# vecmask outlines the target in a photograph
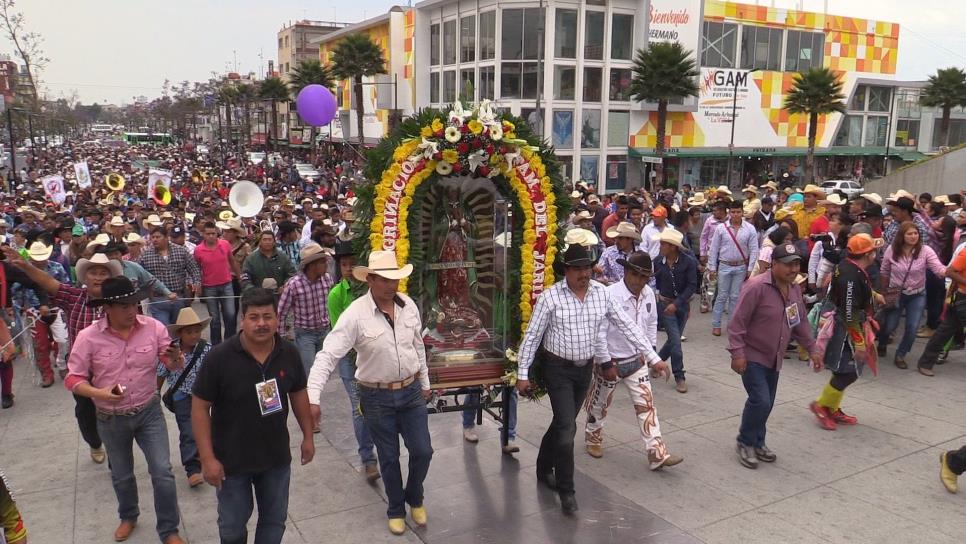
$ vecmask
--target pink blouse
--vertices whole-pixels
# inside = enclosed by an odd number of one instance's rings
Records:
[[[941,262],[931,247],[925,245],[921,248],[917,257],[902,255],[895,259],[893,252],[893,246],[889,245],[884,254],[880,274],[889,278],[889,287],[901,287],[903,293],[911,294],[919,292],[925,288],[925,272],[927,268],[939,276],[944,276],[946,268]]]

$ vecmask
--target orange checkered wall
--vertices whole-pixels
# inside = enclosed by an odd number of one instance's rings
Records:
[[[666,128],[665,147],[700,147],[705,145],[704,133],[694,120],[692,112],[669,112],[667,115]],[[656,111],[649,113],[648,119],[638,132],[630,137],[630,147],[639,148],[654,148],[657,140],[657,129],[658,115]]]

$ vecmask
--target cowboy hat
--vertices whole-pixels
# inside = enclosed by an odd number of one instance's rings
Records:
[[[47,261],[50,257],[53,251],[53,246],[48,246],[40,241],[35,241],[30,246],[27,252],[30,259],[38,262]]]
[[[756,195],[758,195],[758,188],[752,185],[745,186],[742,190],[743,193],[748,192],[750,192]]]
[[[768,181],[768,182],[758,187],[761,189],[769,188],[770,189],[778,191],[779,187],[776,182],[772,181]]]
[[[707,204],[707,200],[703,192],[696,192],[693,197],[688,198],[687,203],[691,206],[703,206]]]
[[[636,241],[641,241],[641,237],[636,228],[631,222],[620,222],[617,226],[609,228],[606,232],[607,237],[612,238],[617,238],[621,237],[626,238],[630,238]]]
[[[127,244],[144,244],[145,240],[139,234],[132,232],[123,237],[123,241]]]
[[[407,264],[400,268],[398,265],[396,255],[394,251],[374,251],[369,255],[368,266],[357,266],[353,268],[352,273],[354,278],[361,282],[365,282],[369,274],[377,275],[390,280],[400,280],[408,277],[413,272],[413,264]]]
[[[882,206],[883,200],[881,196],[878,193],[873,192],[869,193],[863,193],[858,196],[865,199],[872,203],[877,205]]]
[[[110,237],[105,233],[101,233],[96,235],[94,239],[89,242],[86,247],[88,249],[92,249],[98,246],[106,245],[110,243]]]
[[[594,217],[589,210],[580,210],[575,216],[575,220],[590,220]]]
[[[575,199],[579,199],[582,197],[582,193],[576,190],[571,192],[570,197]]]
[[[890,203],[898,201],[899,198],[905,197],[911,199],[916,202],[916,196],[903,189],[900,189],[894,193],[890,194],[885,203]]]
[[[170,335],[173,337],[177,335],[181,329],[191,326],[200,325],[203,329],[211,321],[211,317],[200,319],[196,312],[190,307],[185,307],[179,311],[176,322],[167,326]]]
[[[110,226],[115,227],[121,227],[125,226],[125,222],[123,218],[123,217],[115,215],[111,219],[109,223]]]
[[[824,200],[819,201],[824,204],[826,203],[839,206],[843,206],[847,204],[847,199],[837,194],[834,193],[827,196]]]
[[[333,251],[329,248],[324,248],[317,243],[313,242],[307,244],[300,250],[299,255],[300,258],[299,267],[302,271],[309,264],[315,261],[322,259],[333,254]]]
[[[577,243],[568,246],[563,255],[563,264],[567,267],[590,267],[597,263],[597,257],[595,249],[597,245],[589,246]]]
[[[161,218],[156,214],[150,214],[147,218],[142,221],[142,225],[145,229],[149,229],[152,227],[156,227],[164,225]]]
[[[564,241],[565,245],[573,245],[575,244],[587,246],[595,246],[599,244],[599,239],[595,233],[589,230],[580,228],[571,228],[566,233]]]
[[[77,278],[80,283],[84,283],[89,269],[94,266],[101,266],[106,267],[112,277],[122,275],[123,271],[122,264],[118,261],[109,259],[104,253],[96,253],[89,259],[82,258],[78,260],[76,267]]]
[[[242,234],[246,234],[246,229],[242,222],[241,218],[237,217],[233,217],[225,221],[219,221],[215,223],[217,227],[222,230],[234,230]]]
[[[666,228],[659,233],[654,235],[651,239],[658,242],[666,242],[683,249],[683,234],[675,229]]]
[[[616,263],[626,268],[630,268],[640,274],[653,275],[653,264],[649,254],[643,251],[634,251],[629,254],[626,259],[622,258],[616,259]]]
[[[343,257],[354,256],[355,252],[353,246],[352,240],[345,240],[339,239],[335,245],[334,258],[339,259]]]
[[[725,185],[721,185],[716,189],[713,191],[717,194],[723,194],[731,196],[732,194],[731,190],[726,186]]]
[[[825,198],[826,194],[824,190],[818,186],[813,184],[807,184],[802,191],[803,194],[815,194],[819,198]]]
[[[151,285],[144,285],[139,288],[134,286],[130,279],[122,275],[106,279],[101,287],[102,297],[98,299],[92,299],[88,301],[88,305],[93,306],[97,306],[111,304],[136,304],[149,296]]]

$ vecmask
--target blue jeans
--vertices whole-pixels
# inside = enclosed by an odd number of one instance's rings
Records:
[[[176,322],[178,313],[185,305],[185,301],[180,299],[172,301],[164,299],[152,299],[148,307],[151,317],[166,325],[170,325]]]
[[[307,375],[312,367],[317,352],[321,350],[324,339],[329,329],[317,330],[295,328],[295,344],[305,371]]]
[[[237,328],[235,299],[226,297],[234,297],[233,283],[229,282],[221,285],[202,287],[202,296],[205,300],[210,318],[210,333],[211,345],[218,345],[222,340],[222,318],[224,322],[224,337],[229,337],[235,334]]]
[[[121,520],[135,521],[139,516],[137,481],[134,474],[133,443],[136,441],[146,460],[152,484],[157,523],[156,529],[162,541],[171,534],[177,534],[180,520],[175,482],[170,462],[167,428],[159,399],[155,397],[141,412],[130,416],[119,416],[97,413],[97,429],[106,449],[109,460],[112,483],[118,502],[118,513]]]
[[[512,389],[510,395],[508,412],[505,416],[508,423],[508,436],[510,440],[515,440],[516,436],[517,410],[518,397],[516,389]],[[462,411],[462,421],[464,429],[469,429],[475,427],[477,411]],[[464,402],[470,404],[479,404],[481,400],[481,393],[471,393],[465,397]]]
[[[689,315],[689,303],[683,307],[677,307],[673,316],[667,315],[663,312],[667,304],[659,301],[658,308],[659,324],[666,330],[667,339],[658,353],[662,360],[670,359],[675,381],[685,380],[685,375],[681,340]]]
[[[181,458],[181,462],[186,471],[187,477],[201,472],[201,468],[197,446],[193,434],[191,423],[191,408],[192,400],[191,396],[187,395],[180,399],[177,397],[181,394],[176,392],[174,405],[176,421],[179,429],[179,445]]]
[[[718,267],[717,278],[717,297],[714,304],[712,316],[712,328],[720,328],[722,321],[722,314],[726,309],[730,317],[732,315],[743,283],[747,272],[747,267],[743,266],[733,266],[722,264]]]
[[[246,544],[248,536],[247,525],[253,511],[253,500],[252,491],[254,487],[254,498],[258,506],[258,516],[255,533],[254,544],[277,544],[282,541],[287,515],[291,469],[289,463],[257,473],[227,474],[220,490],[216,491],[218,503],[218,525],[221,544]]]
[[[353,428],[358,446],[358,453],[363,464],[369,464],[377,462],[374,450],[374,445],[360,410],[359,391],[358,384],[354,376],[356,368],[353,353],[341,359],[338,366],[338,371],[350,401]]]
[[[423,484],[427,474],[433,453],[428,426],[428,411],[421,393],[421,383],[416,379],[411,385],[396,391],[359,387],[361,409],[367,427],[377,448],[380,470],[388,501],[388,518],[404,518],[406,514],[405,505],[422,506],[424,493]],[[403,484],[399,459],[400,452],[399,441],[400,433],[409,453],[409,472],[405,489]]]
[[[766,426],[767,420],[773,407],[776,396],[779,372],[773,368],[768,368],[758,363],[748,361],[746,369],[742,377],[742,382],[748,395],[742,415],[737,441],[742,445],[759,448],[765,446]]]
[[[927,303],[927,296],[925,292],[912,295],[900,294],[897,307],[885,310],[885,322],[878,334],[878,346],[884,349],[888,342],[888,338],[897,327],[903,310],[905,310],[905,326],[903,336],[896,350],[896,356],[903,356],[909,353],[916,339],[916,335]]]

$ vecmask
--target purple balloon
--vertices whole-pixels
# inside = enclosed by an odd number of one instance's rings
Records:
[[[335,116],[337,109],[337,103],[336,99],[330,90],[321,85],[315,84],[307,86],[300,91],[296,100],[297,110],[300,117],[310,125],[317,127],[327,125]]]

